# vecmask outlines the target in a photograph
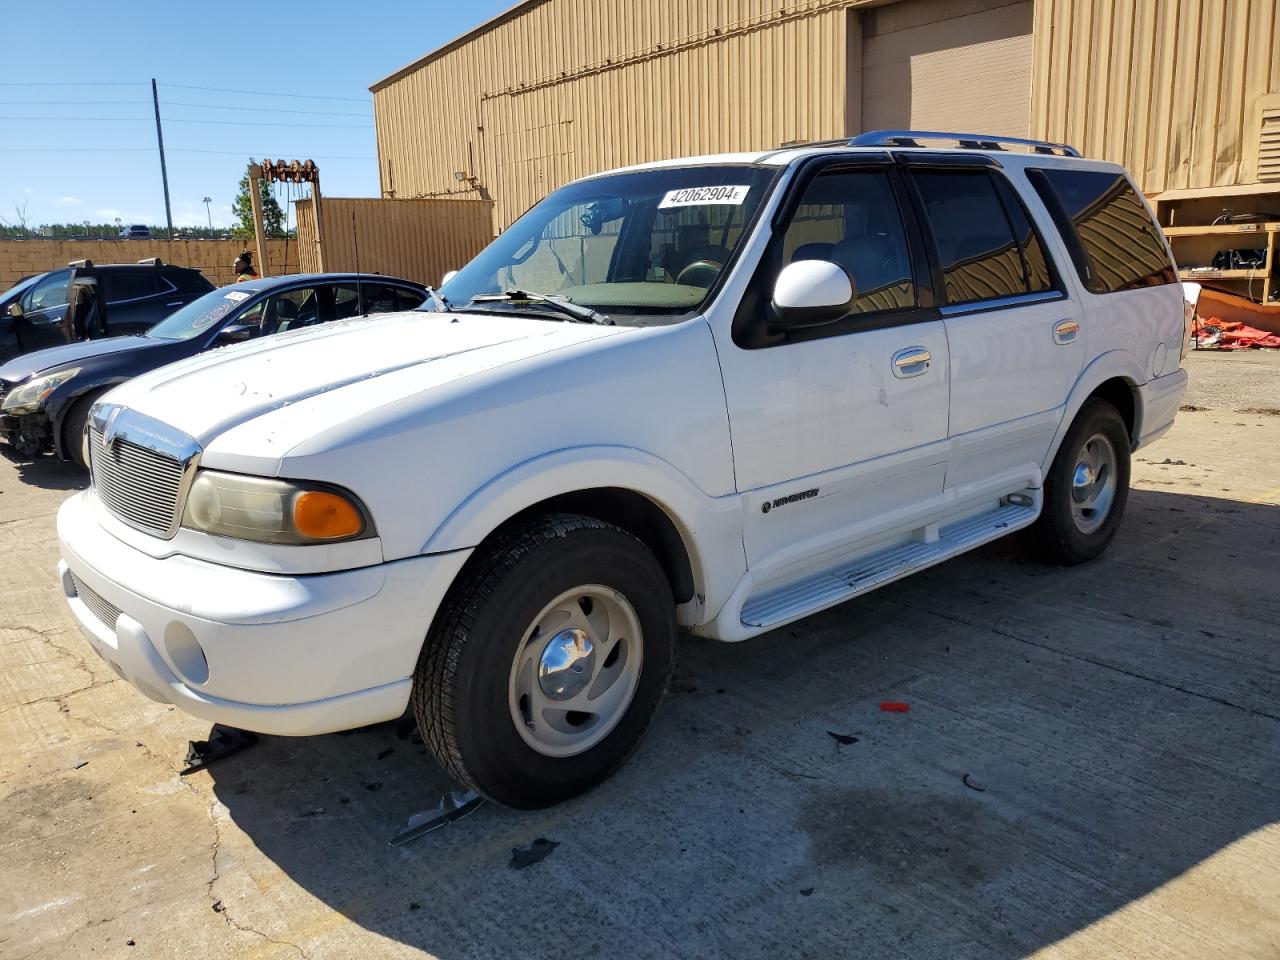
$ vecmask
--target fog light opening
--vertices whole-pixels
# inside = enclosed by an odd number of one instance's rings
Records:
[[[172,664],[184,680],[195,685],[203,685],[209,679],[209,669],[206,657],[195,635],[184,623],[173,621],[165,628],[164,643],[166,651]]]

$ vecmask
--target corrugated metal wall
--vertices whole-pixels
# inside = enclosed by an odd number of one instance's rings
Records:
[[[554,187],[586,173],[653,159],[837,137],[859,129],[862,105],[862,7],[881,6],[888,0],[529,0],[487,27],[373,86],[381,185],[385,196],[493,196],[499,230]],[[1280,0],[1035,0],[1031,109],[1031,135],[1075,144],[1088,155],[1117,160],[1134,172],[1145,192],[1256,181],[1262,95],[1280,91]],[[934,0],[940,24],[985,5],[968,0]]]
[[[515,16],[373,91],[382,189],[399,197],[477,193],[453,173],[476,177],[479,187],[491,191],[497,204],[497,226],[502,228],[554,187],[582,175],[622,165],[682,155],[770,147],[786,142],[836,137],[845,132],[847,0],[558,0],[528,6]]]
[[[463,266],[492,239],[492,203],[485,200],[403,200],[326,198],[322,202],[324,262],[325,270],[373,272],[438,285],[444,272]],[[311,199],[297,200],[298,251],[302,272],[316,272],[321,268],[315,241],[315,223]]]
[[[1032,136],[1072,143],[1088,155],[1121,162],[1133,172],[1147,193],[1178,187],[1224,186],[1257,180],[1255,139],[1260,135],[1259,96],[1280,91],[1280,6],[1276,0],[1035,0]]]

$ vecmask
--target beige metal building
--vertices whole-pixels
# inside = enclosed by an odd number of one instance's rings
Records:
[[[1280,4],[1275,0],[603,0],[524,0],[505,13],[373,84],[381,185],[384,197],[492,197],[499,229],[558,184],[600,169],[673,156],[755,148],[848,135],[874,128],[968,130],[1067,141],[1089,155],[1124,162],[1149,194],[1173,188],[1227,186],[1280,178]]]

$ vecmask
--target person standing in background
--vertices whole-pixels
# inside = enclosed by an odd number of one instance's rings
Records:
[[[236,282],[242,282],[255,279],[259,276],[253,265],[252,258],[252,254],[246,250],[241,253],[236,259],[233,264],[233,269],[237,274],[237,278]]]

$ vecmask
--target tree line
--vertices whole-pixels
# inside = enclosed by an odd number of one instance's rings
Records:
[[[75,222],[30,225],[25,202],[15,205],[13,218],[0,218],[0,239],[117,239],[124,224],[117,222],[107,223]],[[251,239],[255,233],[247,172],[239,182],[237,195],[231,209],[237,223],[230,227],[186,226],[174,228],[173,239]],[[286,215],[266,181],[259,181],[264,233],[268,238],[277,239],[296,236],[296,228],[289,227],[286,234]],[[152,239],[165,239],[169,236],[167,226],[147,225]]]

